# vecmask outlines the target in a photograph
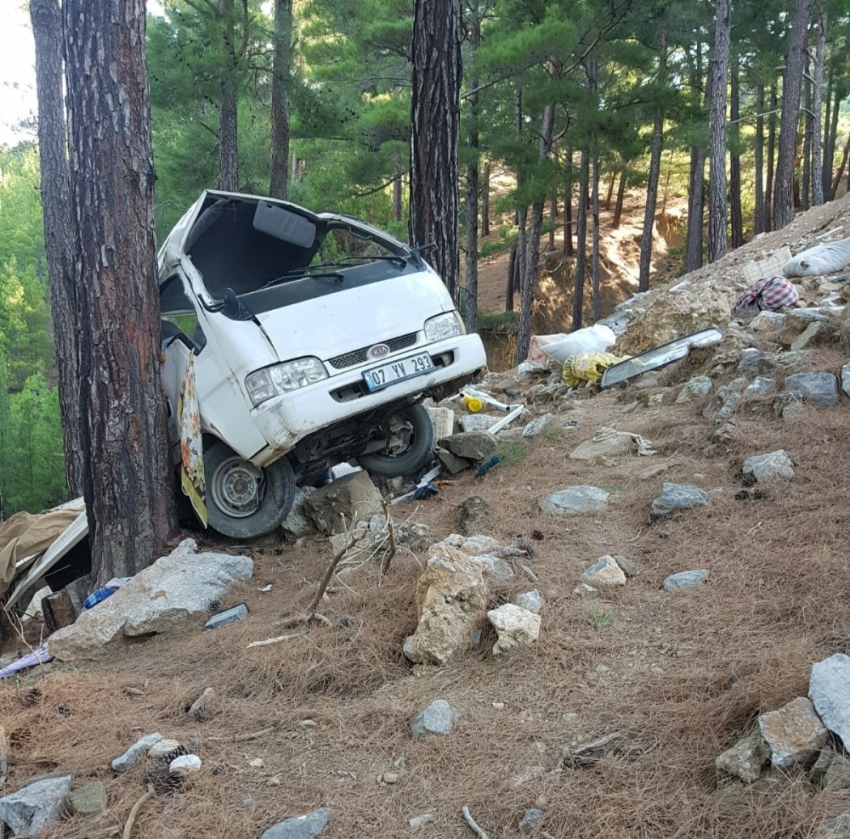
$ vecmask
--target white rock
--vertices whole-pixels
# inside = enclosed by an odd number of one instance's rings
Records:
[[[257,769],[264,768],[265,764],[263,758],[254,758],[249,763],[249,767]]]
[[[850,748],[850,697],[850,656],[843,653],[837,653],[813,665],[808,695],[826,727],[840,738],[845,748]]]
[[[606,555],[599,559],[582,574],[581,581],[594,587],[603,586],[621,586],[626,585],[627,578],[623,570],[612,556]]]
[[[493,653],[498,655],[517,647],[530,645],[538,639],[541,621],[540,616],[514,604],[508,603],[487,612],[490,623],[497,629],[498,639],[493,648]]]
[[[178,757],[171,761],[169,765],[169,772],[173,775],[180,777],[187,777],[200,771],[202,763],[200,758],[195,755],[191,754]]]
[[[743,473],[745,477],[750,477],[759,483],[778,478],[790,479],[795,475],[792,463],[785,450],[778,450],[767,454],[752,456],[746,459],[743,466]]]
[[[520,594],[516,598],[516,605],[534,614],[540,614],[544,605],[544,599],[536,589],[531,591]]]
[[[577,596],[581,599],[594,599],[598,597],[599,593],[597,589],[585,583],[581,583],[573,590],[573,594]]]

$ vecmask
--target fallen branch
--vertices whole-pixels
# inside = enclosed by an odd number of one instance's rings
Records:
[[[273,732],[275,727],[271,727],[258,731],[244,734],[236,735],[213,737],[204,738],[209,742],[231,743],[248,741],[261,738]]]
[[[462,813],[471,830],[481,839],[489,839],[489,838],[485,831],[476,823],[467,806],[462,806]]]
[[[389,545],[389,551],[383,560],[381,566],[381,577],[387,574],[392,560],[395,556],[397,552],[397,547],[393,522],[388,510],[387,501],[383,501],[383,507],[384,515],[387,522]]]
[[[265,640],[252,642],[247,645],[247,649],[258,647],[266,646],[302,637],[300,633],[289,634],[266,639]]]
[[[122,839],[129,839],[136,818],[140,808],[145,802],[154,795],[154,790],[153,786],[149,785],[145,794],[140,797],[133,806],[130,812],[122,834]]]

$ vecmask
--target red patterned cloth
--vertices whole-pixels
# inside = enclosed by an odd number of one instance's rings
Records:
[[[759,310],[766,310],[777,311],[783,307],[795,305],[799,298],[798,291],[792,282],[782,276],[771,276],[758,281],[752,289],[742,296],[738,303],[739,308],[755,304]]]

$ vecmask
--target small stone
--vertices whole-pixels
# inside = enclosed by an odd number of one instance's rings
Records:
[[[680,392],[676,400],[676,404],[685,404],[691,401],[692,397],[701,397],[706,395],[710,392],[713,385],[712,380],[706,376],[697,376],[690,379],[684,386]]]
[[[771,750],[771,764],[776,767],[787,768],[808,762],[826,743],[827,731],[816,713],[811,701],[805,697],[798,697],[779,710],[762,714],[758,720],[761,733]]]
[[[696,569],[677,573],[669,576],[664,580],[663,585],[664,589],[671,591],[679,590],[692,587],[705,581],[709,575],[709,571],[705,569]]]
[[[497,710],[503,710],[505,707],[505,703],[501,702],[497,702],[495,701],[491,703],[493,708]]]
[[[758,483],[769,481],[778,478],[790,479],[795,475],[792,464],[785,450],[778,450],[765,455],[752,456],[746,459],[743,466],[743,473],[744,477]]]
[[[269,778],[266,783],[266,786],[280,786],[282,783],[280,776],[276,775]]]
[[[458,509],[459,527],[462,534],[468,536],[475,532],[482,521],[490,515],[490,508],[488,503],[480,496],[471,496],[463,501]]]
[[[440,446],[435,449],[435,455],[440,465],[453,475],[457,474],[471,467],[472,462],[463,458],[457,456]]]
[[[815,321],[808,324],[804,331],[793,340],[790,344],[790,351],[799,351],[819,341],[823,341],[824,337],[828,335],[829,330],[823,323]]]
[[[542,610],[544,604],[544,600],[537,590],[533,590],[518,595],[515,599],[516,605],[534,614],[539,615]]]
[[[399,781],[400,777],[400,773],[390,772],[385,772],[382,777],[384,783],[390,785],[395,784]]]
[[[94,815],[105,810],[108,802],[106,790],[104,784],[100,781],[94,780],[77,789],[69,791],[63,798],[63,807],[68,815]]]
[[[263,758],[255,758],[248,763],[251,768],[259,769],[264,768],[265,764]]]
[[[116,772],[124,772],[135,766],[138,762],[152,747],[163,739],[162,735],[158,733],[153,733],[141,738],[134,744],[122,755],[111,762],[112,769]]]
[[[169,763],[169,773],[177,777],[185,778],[200,771],[202,763],[200,758],[192,754],[179,756]]]
[[[850,746],[850,688],[850,656],[843,653],[837,653],[813,665],[811,675],[808,695],[826,728],[838,736],[846,749]]]
[[[552,416],[550,413],[546,413],[529,422],[523,429],[523,437],[528,438],[532,438],[537,436],[543,432],[548,426],[552,420]]]
[[[832,407],[838,404],[839,399],[837,386],[838,382],[837,378],[834,374],[826,372],[810,372],[796,374],[789,376],[785,379],[784,387],[787,392],[799,394],[804,400],[811,402],[818,407]]]
[[[770,749],[758,729],[718,756],[715,763],[718,780],[722,781],[729,776],[736,777],[749,784],[755,782],[760,776],[763,766],[770,762]]]
[[[528,646],[538,640],[541,620],[538,615],[511,603],[507,603],[496,609],[488,611],[487,615],[490,622],[496,629],[498,634],[498,639],[493,648],[494,655],[498,655],[520,646]]]
[[[582,485],[569,487],[551,494],[540,503],[540,508],[545,512],[559,514],[580,514],[588,512],[607,510],[609,493],[596,487]]]
[[[584,600],[595,599],[599,597],[599,591],[586,583],[581,583],[573,590],[573,594]]]
[[[840,790],[844,791],[850,789],[850,760],[844,753],[834,755],[833,759],[823,776],[820,782],[821,787],[831,789],[836,791]]]
[[[411,828],[415,829],[420,827],[433,820],[433,815],[430,813],[426,813],[409,819],[409,824]]]
[[[463,432],[486,431],[498,422],[500,417],[483,414],[460,415],[459,422]]]
[[[640,575],[640,570],[637,564],[632,560],[624,556],[618,555],[613,557],[614,560],[622,570],[627,578],[633,578]]]
[[[770,394],[776,389],[776,379],[757,376],[749,386],[744,390],[744,398]]]
[[[506,585],[517,575],[508,562],[496,556],[486,555],[476,556],[473,559],[484,566],[487,577],[490,584],[497,587]]]
[[[652,502],[650,518],[655,519],[666,516],[677,510],[691,508],[696,506],[709,504],[709,498],[706,492],[694,486],[669,483],[665,482],[662,487],[661,495]]]
[[[254,802],[252,798],[248,797],[241,800],[239,805],[241,809],[245,810],[249,809],[253,806]]]
[[[14,837],[29,837],[36,836],[46,827],[57,822],[61,814],[60,806],[71,785],[72,775],[66,775],[34,782],[23,787],[15,792],[0,799],[0,826],[5,823],[11,830]]]
[[[595,587],[604,586],[621,586],[626,584],[626,575],[616,561],[611,556],[607,555],[597,560],[594,564],[584,571],[581,577],[581,581],[589,584]]]
[[[452,435],[440,441],[440,446],[458,457],[477,462],[490,458],[497,451],[497,441],[495,436],[486,431],[470,431]]]
[[[726,422],[718,427],[712,434],[712,439],[715,443],[724,444],[728,444],[733,441],[736,430],[736,426],[734,422]]]
[[[816,834],[814,835],[814,839],[850,839],[850,811],[846,811],[838,816],[823,823]]]
[[[520,831],[528,831],[535,830],[543,821],[545,817],[543,812],[535,808],[525,810],[525,813],[519,825]]]
[[[262,834],[261,839],[311,839],[323,831],[327,824],[332,811],[328,808],[321,808],[309,813],[288,819],[273,826]]]
[[[781,327],[786,316],[782,313],[765,310],[760,312],[749,324],[749,328],[755,332],[766,333],[777,333]]]
[[[447,735],[452,732],[457,714],[450,704],[444,700],[439,699],[434,701],[426,708],[412,719],[409,726],[413,739],[417,740],[426,734]]]

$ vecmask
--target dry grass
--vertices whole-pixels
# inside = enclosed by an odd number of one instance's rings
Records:
[[[568,416],[580,423],[559,441],[540,437],[530,441],[525,458],[493,469],[480,482],[465,476],[439,498],[423,502],[415,519],[429,523],[438,538],[457,529],[456,506],[472,493],[485,496],[492,511],[480,530],[506,540],[525,538],[535,551],[529,561],[546,601],[539,645],[506,659],[493,658],[486,636],[479,649],[444,669],[414,673],[401,655],[402,640],[415,627],[413,592],[420,568],[417,559],[400,553],[382,584],[376,566],[366,565],[335,586],[321,610],[335,625],[303,627],[302,638],[248,651],[247,643],[282,633],[273,622],[304,609],[331,553],[326,543],[257,555],[255,578],[228,594],[225,606],[246,601],[251,611],[245,622],[203,633],[201,616],[188,622],[183,633],[135,645],[99,666],[49,672],[0,688],[0,715],[11,742],[9,790],[42,773],[61,769],[105,780],[111,804],[102,819],[72,819],[43,836],[82,839],[104,826],[121,825],[145,787],[142,768],[114,778],[107,763],[141,735],[154,730],[183,740],[203,759],[203,770],[187,791],[159,795],[142,806],[133,832],[137,837],[255,837],[275,822],[319,806],[332,806],[333,816],[324,836],[387,839],[414,835],[407,820],[428,811],[434,818],[415,835],[450,839],[472,836],[459,813],[464,804],[491,838],[516,836],[524,810],[538,803],[547,814],[546,831],[560,839],[806,839],[824,818],[850,807],[849,794],[815,791],[800,774],[774,786],[719,797],[714,788],[714,758],[751,729],[758,714],[806,693],[811,663],[850,645],[846,535],[850,521],[846,406],[824,411],[809,409],[791,426],[770,417],[740,417],[736,440],[723,457],[702,456],[714,426],[700,417],[701,404],[654,408],[623,416],[612,393],[578,403]],[[569,450],[609,423],[650,437],[662,457],[678,454],[678,464],[649,481],[637,475],[656,458],[633,458],[612,467],[569,461]],[[642,574],[601,602],[583,603],[570,595],[582,570],[604,553],[625,554],[639,563]],[[794,481],[768,489],[765,500],[736,501],[743,458],[784,447],[797,465]],[[609,513],[573,518],[547,517],[536,506],[546,493],[577,482],[615,488]],[[711,506],[649,526],[645,516],[663,480],[698,484],[711,494]],[[408,719],[435,698],[448,699],[461,716],[453,736],[412,742]],[[620,746],[590,768],[557,770],[563,747],[621,731]],[[707,584],[675,596],[660,589],[666,575],[697,566],[711,570]],[[219,692],[208,721],[198,724],[184,710],[209,685]],[[272,734],[247,742],[211,742],[208,738],[271,729]],[[521,573],[499,599],[535,586]],[[387,770],[401,774],[396,786],[376,781]],[[248,767],[254,757],[264,758],[265,769]]]

